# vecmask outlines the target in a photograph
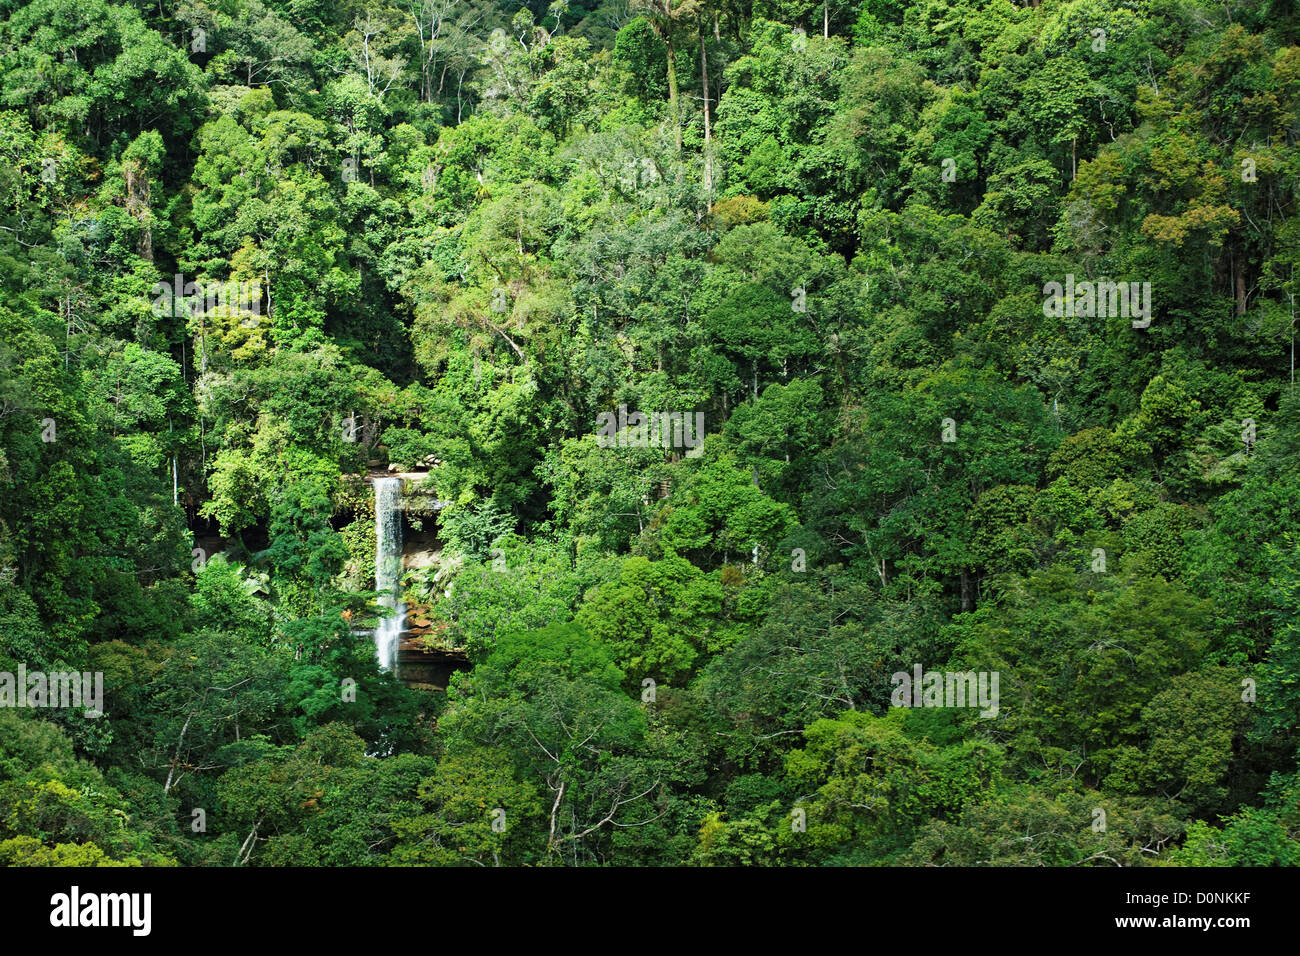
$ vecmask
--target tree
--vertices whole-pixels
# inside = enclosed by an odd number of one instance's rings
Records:
[[[461,755],[475,747],[505,747],[522,778],[541,783],[546,859],[553,862],[598,860],[608,852],[609,831],[616,826],[642,825],[663,813],[656,808],[668,773],[665,763],[637,757],[646,729],[644,712],[620,690],[624,677],[608,648],[572,623],[500,637],[490,655],[451,691],[452,702],[441,723],[446,730],[449,755]]]
[[[670,120],[673,124],[674,142],[679,152],[682,146],[681,125],[676,59],[675,35],[681,24],[688,22],[698,12],[700,0],[679,0],[675,7],[672,0],[636,0],[637,9],[643,10],[657,37],[663,42],[666,54],[667,76],[670,110]]]

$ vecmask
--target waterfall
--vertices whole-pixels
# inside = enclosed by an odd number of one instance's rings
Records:
[[[405,605],[401,598],[402,546],[401,478],[374,478],[376,534],[376,588],[381,606],[395,610],[396,614],[380,619],[373,635],[380,669],[396,672],[398,647],[405,617]]]

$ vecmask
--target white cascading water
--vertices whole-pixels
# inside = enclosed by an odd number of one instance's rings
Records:
[[[373,633],[380,669],[396,672],[398,647],[406,610],[401,597],[402,547],[401,478],[376,478],[373,482],[375,499],[376,537],[376,587],[381,605],[396,611],[390,616],[382,617]]]

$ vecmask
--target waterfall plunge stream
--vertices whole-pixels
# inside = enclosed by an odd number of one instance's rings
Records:
[[[401,478],[374,478],[376,534],[376,588],[381,606],[393,609],[395,613],[380,620],[373,633],[380,668],[396,673],[398,647],[404,622],[406,608],[401,598],[402,542]]]

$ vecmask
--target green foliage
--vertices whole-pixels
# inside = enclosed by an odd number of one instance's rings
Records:
[[[987,799],[1000,774],[1001,748],[982,741],[971,741],[947,747],[936,747],[926,741],[908,738],[902,711],[896,710],[883,719],[852,710],[835,719],[820,719],[804,730],[805,746],[788,752],[785,770],[795,788],[814,792],[806,808],[808,843],[824,852],[837,853],[842,862],[860,860],[864,851],[881,852],[905,837],[922,821],[958,814],[967,805]]]
[[[1286,2],[911,0],[530,4],[469,0],[395,7],[266,0],[156,8],[103,0],[6,0],[0,16],[0,670],[102,672],[106,715],[0,709],[0,861],[14,865],[1294,865],[1300,704],[1300,402],[1294,389],[1300,34]],[[403,472],[405,650],[452,677],[446,691],[377,668],[373,477]],[[922,670],[997,673],[998,710],[895,706],[894,676]],[[1044,307],[1049,283],[1149,283],[1151,318]],[[621,409],[701,418],[700,436],[607,447],[598,417]]]

